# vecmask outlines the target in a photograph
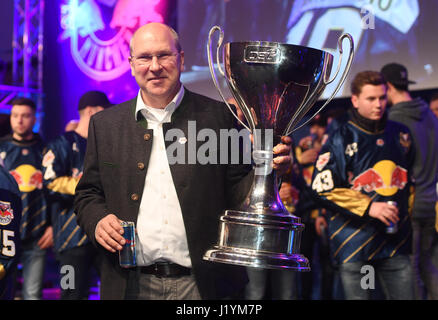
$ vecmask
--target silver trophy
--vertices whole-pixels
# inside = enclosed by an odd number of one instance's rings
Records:
[[[273,147],[281,141],[281,136],[286,136],[303,126],[325,107],[339,91],[349,71],[354,55],[354,46],[352,37],[348,34],[341,35],[338,41],[340,56],[336,74],[330,79],[333,57],[330,53],[312,48],[274,42],[238,42],[226,43],[223,48],[223,69],[220,62],[220,50],[224,36],[220,27],[215,26],[210,30],[207,47],[209,66],[213,81],[222,98],[238,121],[252,133],[254,142],[252,155],[255,165],[255,174],[251,189],[243,204],[236,210],[228,210],[220,217],[219,238],[218,243],[204,254],[204,260],[230,264],[262,268],[282,269],[286,268],[298,271],[310,271],[309,260],[300,253],[301,232],[304,228],[300,218],[293,215],[285,208],[279,196],[277,177],[272,169]],[[339,73],[342,60],[342,42],[346,37],[350,43],[350,51],[345,69],[333,93],[323,106],[305,122],[299,125],[304,116],[308,113],[329,83],[333,82]],[[220,32],[216,54],[217,68],[226,80],[228,86],[240,109],[246,118],[247,124],[238,118],[224,96],[218,82],[213,64],[212,38],[216,30]]]

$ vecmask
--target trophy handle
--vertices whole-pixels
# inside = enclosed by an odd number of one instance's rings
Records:
[[[342,61],[343,56],[342,41],[346,38],[350,41],[349,56],[344,71],[339,81],[337,86],[330,97],[326,101],[321,108],[320,108],[308,119],[304,123],[287,133],[286,135],[290,135],[293,132],[301,128],[311,121],[315,116],[323,110],[326,106],[336,95],[340,89],[344,82],[350,70],[352,62],[354,58],[354,43],[353,39],[351,35],[347,33],[340,35],[338,42],[338,49],[340,54],[337,69],[335,74],[332,79],[327,80],[329,81],[323,80],[326,85],[332,83],[338,75],[339,73]]]
[[[229,110],[233,115],[245,128],[251,132],[250,128],[241,120],[233,110],[230,105],[227,101],[219,85],[213,63],[212,44],[211,42],[213,34],[217,31],[221,32],[220,33],[216,49],[216,58],[218,69],[222,75],[226,80],[225,74],[220,64],[220,48],[222,44],[224,36],[223,32],[219,26],[213,26],[210,30],[208,38],[207,49],[207,55],[209,67],[213,82],[220,95],[224,102],[227,106]],[[235,106],[238,107],[240,106]]]

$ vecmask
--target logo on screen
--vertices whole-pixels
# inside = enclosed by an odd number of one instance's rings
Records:
[[[278,47],[270,46],[264,46],[250,45],[245,48],[245,59],[244,57],[245,62],[253,63],[276,64],[280,62],[281,56],[281,52]]]
[[[60,42],[70,39],[70,47],[72,57],[79,69],[90,78],[101,81],[114,80],[130,70],[129,61],[129,42],[135,30],[140,26],[149,22],[164,22],[163,15],[155,9],[162,0],[63,0],[60,9],[60,24],[62,31],[58,40]]]

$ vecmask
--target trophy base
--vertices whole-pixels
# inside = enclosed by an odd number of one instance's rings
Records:
[[[228,264],[239,265],[249,267],[268,269],[290,269],[295,271],[306,272],[311,271],[308,259],[300,254],[293,254],[291,255],[256,252],[234,249],[229,250],[215,246],[214,249],[208,250],[204,255],[203,259],[208,261]]]
[[[292,215],[287,212],[274,214],[270,213],[259,213],[229,210],[226,210],[224,215],[220,217],[220,231],[218,244],[204,254],[203,259],[208,261],[239,265],[258,268],[279,269],[292,269],[296,271],[310,271],[309,260],[299,253],[301,233],[304,228],[300,218]]]

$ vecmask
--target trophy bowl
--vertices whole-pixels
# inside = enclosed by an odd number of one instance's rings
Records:
[[[255,41],[226,43],[223,47],[223,71],[220,60],[223,31],[217,25],[210,30],[207,48],[209,66],[213,81],[222,98],[238,121],[253,134],[253,158],[255,165],[254,179],[248,195],[240,207],[235,210],[227,210],[220,218],[218,243],[204,254],[203,260],[258,268],[289,269],[300,271],[310,271],[309,260],[300,253],[301,234],[304,228],[300,218],[292,214],[284,207],[278,192],[278,180],[275,172],[272,168],[273,147],[281,141],[281,136],[286,136],[303,126],[325,107],[340,89],[349,71],[354,55],[353,40],[349,34],[342,35],[338,42],[340,57],[336,74],[330,79],[333,61],[333,55],[328,52],[308,47],[272,42]],[[332,95],[317,112],[301,125],[301,121],[324,91],[325,87],[335,79],[339,73],[342,59],[342,42],[346,37],[350,42],[350,52],[345,69]],[[213,64],[212,45],[212,35],[217,31],[221,31],[217,47],[217,66],[246,120],[239,119],[220,89]]]

